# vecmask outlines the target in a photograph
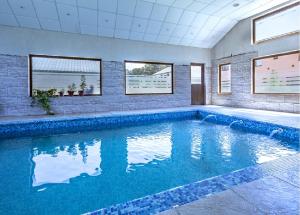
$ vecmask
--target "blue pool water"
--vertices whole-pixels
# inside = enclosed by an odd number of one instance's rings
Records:
[[[29,137],[0,140],[0,214],[77,214],[92,211],[118,203],[124,202],[186,184],[229,172],[249,166],[275,159],[279,157],[294,154],[299,150],[298,145],[270,138],[267,136],[239,131],[231,129],[227,126],[213,124],[196,120],[181,120],[121,128],[37,137]]]

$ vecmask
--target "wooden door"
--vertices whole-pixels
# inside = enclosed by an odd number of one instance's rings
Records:
[[[194,105],[204,105],[205,103],[205,96],[204,69],[204,64],[198,64],[192,63],[191,66],[191,104]]]

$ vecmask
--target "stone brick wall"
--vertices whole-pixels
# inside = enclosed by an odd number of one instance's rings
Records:
[[[104,61],[102,75],[102,96],[68,97],[60,97],[52,99],[53,109],[56,113],[64,114],[79,113],[88,113],[108,111],[116,111],[140,109],[145,109],[162,108],[184,106],[189,106],[191,103],[190,70],[189,65],[175,65],[174,70],[174,94],[166,95],[125,95],[124,67],[123,62]],[[31,107],[31,100],[28,88],[29,84],[28,75],[28,58],[24,56],[0,55],[0,116],[25,115],[34,115],[45,114],[39,107]]]
[[[222,105],[227,106],[269,110],[289,112],[300,113],[300,95],[287,95],[265,94],[252,94],[251,84],[252,82],[251,59],[257,56],[257,52],[250,52],[248,53],[242,54],[231,57],[219,59],[212,62],[212,104],[217,105]],[[218,95],[218,64],[231,63],[232,83],[232,95]]]

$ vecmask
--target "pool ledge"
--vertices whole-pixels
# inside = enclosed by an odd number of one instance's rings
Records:
[[[161,212],[201,199],[219,192],[227,190],[239,185],[251,182],[268,176],[272,176],[284,179],[281,180],[292,180],[286,177],[296,177],[299,171],[300,153],[296,153],[295,155],[288,156],[254,166],[249,167],[226,174],[207,179],[186,185],[178,187],[152,195],[130,201],[105,208],[92,212],[85,213],[92,215],[117,214],[155,214]],[[287,172],[294,175],[286,175]]]

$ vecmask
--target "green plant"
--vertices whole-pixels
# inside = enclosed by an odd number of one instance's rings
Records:
[[[83,92],[86,87],[87,86],[86,81],[85,75],[82,75],[81,78],[80,88]]]
[[[32,105],[36,105],[36,104],[40,106],[45,110],[48,115],[53,115],[54,113],[51,109],[50,101],[50,97],[52,97],[56,95],[57,89],[43,90],[34,89],[33,91],[32,100]]]
[[[68,86],[68,91],[74,92],[76,89],[76,85],[77,84],[73,83],[72,84]]]

